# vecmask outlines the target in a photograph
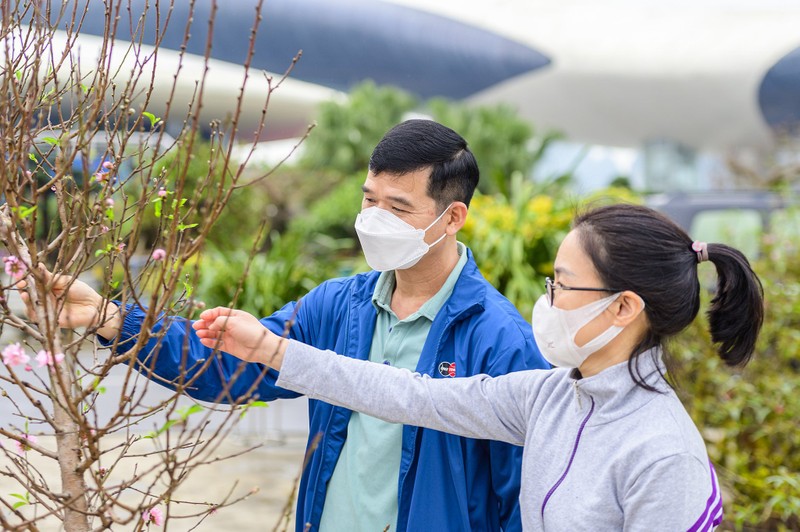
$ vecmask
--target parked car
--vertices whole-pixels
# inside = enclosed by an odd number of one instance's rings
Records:
[[[678,192],[652,195],[647,198],[648,205],[666,214],[678,223],[695,239],[710,242],[723,242],[737,247],[752,259],[759,255],[766,234],[793,247],[800,244],[800,192],[783,194],[771,191],[735,190],[700,192]]]

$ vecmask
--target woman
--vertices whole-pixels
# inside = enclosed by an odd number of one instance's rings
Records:
[[[649,208],[630,205],[603,207],[579,216],[558,250],[553,279],[546,282],[546,294],[536,303],[533,314],[534,335],[543,355],[558,368],[552,371],[523,371],[495,378],[484,376],[454,379],[421,377],[406,370],[341,357],[271,335],[247,314],[222,308],[204,312],[194,326],[203,343],[280,370],[280,386],[394,422],[417,425],[471,437],[499,440],[525,446],[520,499],[524,527],[529,530],[709,530],[722,521],[720,488],[700,434],[665,379],[665,341],[691,324],[699,309],[698,263],[709,260],[717,267],[718,287],[709,311],[710,334],[726,364],[739,367],[749,361],[763,318],[763,297],[760,283],[742,253],[725,245],[694,242],[677,225]]]

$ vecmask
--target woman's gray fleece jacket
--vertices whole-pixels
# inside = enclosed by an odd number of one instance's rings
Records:
[[[640,356],[641,375],[659,392],[648,391],[634,384],[625,362],[591,377],[579,379],[568,369],[521,371],[494,378],[482,374],[467,378],[432,378],[396,368],[340,356],[290,340],[280,372],[278,386],[393,422],[425,427],[473,438],[498,440],[524,446],[520,500],[523,526],[527,530],[659,531],[710,530],[722,521],[722,502],[716,475],[709,461],[702,437],[673,391],[659,375],[656,358],[651,351]]]

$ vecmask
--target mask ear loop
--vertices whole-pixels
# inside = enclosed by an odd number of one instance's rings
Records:
[[[448,210],[452,207],[453,203],[450,203],[443,211],[430,225],[424,229],[423,234],[423,240],[424,238],[424,234],[432,227],[437,223],[438,223]],[[432,243],[428,245],[428,250],[429,250],[443,240],[447,235],[446,230],[442,236]]]
[[[426,232],[437,223],[438,223],[447,211],[452,207],[453,203],[452,203],[447,206],[437,218],[422,231]]]

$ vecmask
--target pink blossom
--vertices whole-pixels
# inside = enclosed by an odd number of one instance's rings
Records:
[[[100,229],[101,234],[105,234],[106,233],[110,230],[108,226],[104,225],[102,225]]]
[[[142,518],[145,524],[149,524],[152,523],[158,526],[163,525],[164,520],[164,516],[162,510],[158,507],[152,507],[152,508],[145,510],[142,515]]]
[[[26,443],[21,442],[17,440],[13,440],[13,444],[14,448],[18,455],[21,455],[30,450],[31,450],[31,446]],[[28,442],[35,444],[38,440],[35,436],[27,434],[22,434],[22,438]]]
[[[104,183],[107,181],[108,177],[108,173],[102,172],[98,172],[94,174],[94,178],[96,182],[100,183]]]
[[[115,167],[113,162],[109,161],[105,161],[104,163],[103,161],[102,167],[107,170],[113,170],[114,168]]]
[[[24,369],[26,372],[30,372],[34,370],[30,364],[26,364],[24,368]]]
[[[30,179],[32,176],[32,172],[30,171],[25,171],[25,174],[26,178]]]
[[[121,253],[123,252],[126,246],[126,244],[121,242],[117,246],[117,251]]]
[[[8,366],[13,366],[22,364],[26,364],[29,362],[30,358],[25,352],[24,348],[18,343],[14,343],[9,345],[3,349],[2,354],[4,364]]]
[[[158,248],[153,251],[151,256],[153,260],[158,261],[164,260],[166,258],[167,254],[165,250],[160,248]]]
[[[160,187],[158,192],[158,196],[162,198],[163,198],[167,196],[167,192],[165,188],[164,187]]]
[[[9,256],[3,258],[5,269],[6,274],[10,275],[15,279],[20,279],[25,276],[27,270],[26,266],[20,259],[15,256]]]
[[[105,205],[107,208],[111,208],[114,206],[115,202],[112,198],[107,198],[105,201]]]
[[[57,353],[53,355],[48,351],[42,350],[37,353],[35,359],[39,368],[46,366],[46,365],[51,366],[61,363],[65,357],[63,353]]]

